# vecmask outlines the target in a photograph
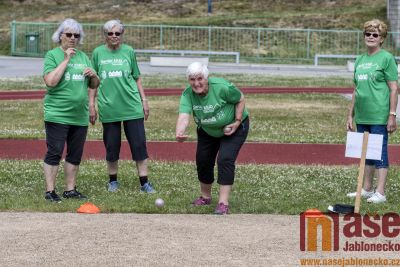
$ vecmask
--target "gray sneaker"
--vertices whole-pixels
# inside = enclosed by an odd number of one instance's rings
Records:
[[[119,182],[117,181],[111,181],[113,182],[109,182],[108,185],[108,192],[116,192],[118,190],[119,186]]]

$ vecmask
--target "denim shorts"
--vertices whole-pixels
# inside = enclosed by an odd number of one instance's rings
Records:
[[[388,168],[389,164],[388,157],[388,135],[387,126],[385,125],[373,125],[357,124],[357,132],[361,132],[362,134],[365,130],[366,131],[372,134],[379,134],[383,135],[382,154],[381,160],[370,160],[368,159],[365,161],[366,165],[375,165],[375,168],[379,169],[380,168]]]

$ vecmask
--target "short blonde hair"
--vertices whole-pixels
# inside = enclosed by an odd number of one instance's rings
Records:
[[[364,33],[367,32],[374,31],[378,31],[380,35],[384,38],[386,38],[388,29],[387,25],[385,23],[378,19],[374,19],[364,23]]]

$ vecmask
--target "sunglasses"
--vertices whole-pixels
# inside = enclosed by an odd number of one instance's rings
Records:
[[[73,36],[75,37],[73,38],[79,39],[80,38],[80,34],[66,33],[64,33],[66,37],[71,38]]]
[[[108,37],[109,36],[114,36],[112,35],[119,36],[121,35],[121,32],[107,32]]]
[[[366,37],[370,37],[371,35],[375,38],[378,38],[380,35],[377,33],[373,33],[365,32],[364,35]]]

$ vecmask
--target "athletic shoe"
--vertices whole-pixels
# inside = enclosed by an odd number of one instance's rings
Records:
[[[374,195],[367,199],[367,202],[377,204],[381,203],[386,202],[386,197],[378,192],[375,192]]]
[[[51,191],[45,192],[45,199],[50,201],[53,202],[61,202],[61,198],[56,194],[55,190]]]
[[[214,212],[214,214],[219,215],[227,215],[229,212],[229,206],[224,204],[225,203],[218,203],[218,204]]]
[[[118,190],[119,186],[119,182],[117,181],[111,181],[113,182],[109,182],[108,185],[108,192],[114,192]]]
[[[193,206],[199,206],[210,205],[211,203],[211,198],[205,198],[201,196],[199,198],[195,199],[192,203]]]
[[[361,195],[361,196],[365,198],[369,198],[373,196],[374,195],[374,191],[367,191],[363,189],[362,188]],[[357,192],[350,192],[352,193],[348,193],[347,196],[347,197],[351,197],[352,198],[356,197]]]
[[[150,182],[146,182],[142,187],[141,185],[141,192],[150,193],[150,194],[155,193],[156,193],[156,192]]]
[[[64,191],[63,193],[63,197],[66,198],[81,199],[85,199],[88,198],[80,193],[80,192],[76,190],[76,187],[75,189],[68,191]]]

